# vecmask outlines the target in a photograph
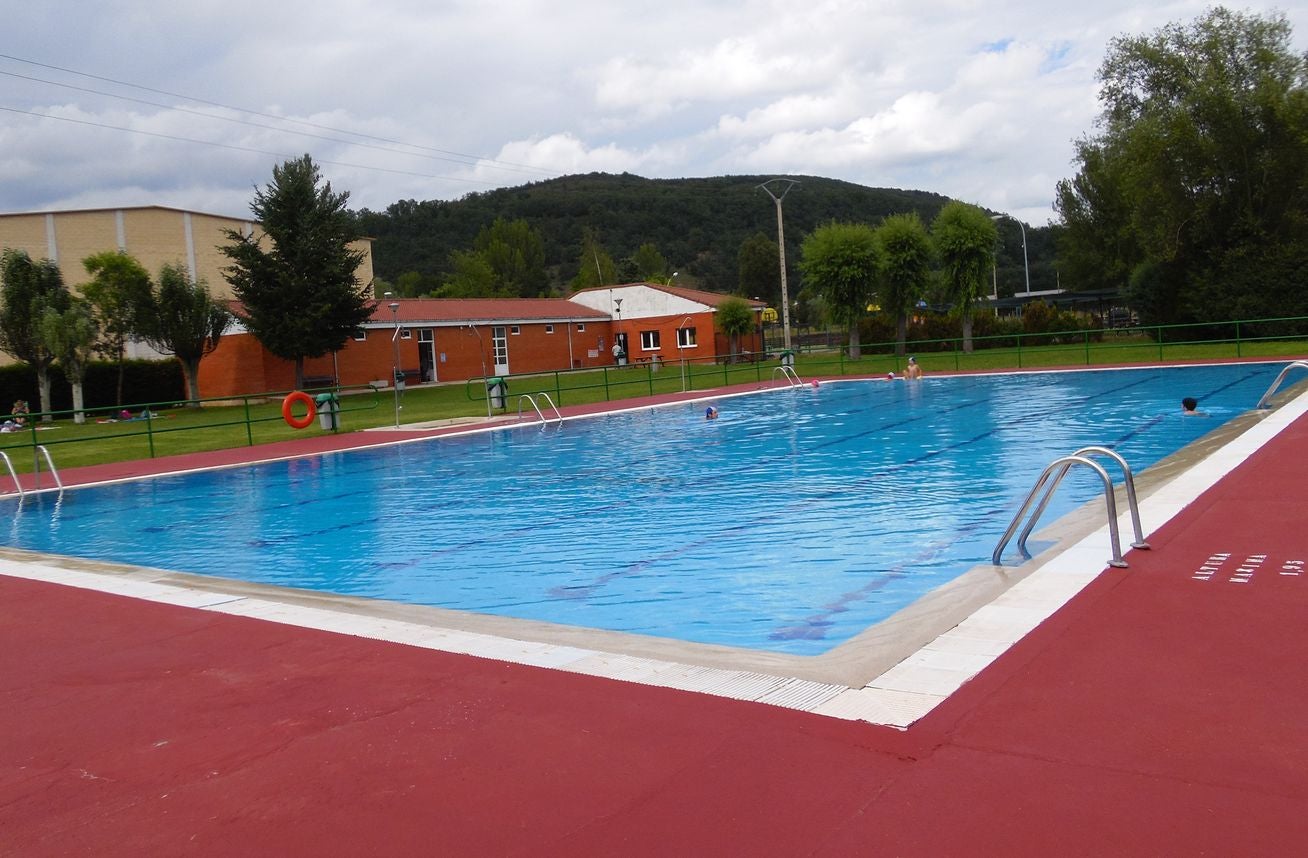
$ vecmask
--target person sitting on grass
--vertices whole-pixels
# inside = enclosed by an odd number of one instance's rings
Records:
[[[20,428],[25,425],[30,411],[27,401],[19,398],[14,404],[11,411],[11,421]]]

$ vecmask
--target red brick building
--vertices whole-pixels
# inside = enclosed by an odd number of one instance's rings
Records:
[[[730,353],[730,344],[713,323],[717,305],[729,296],[677,287],[642,283],[583,290],[566,299],[379,299],[370,321],[337,353],[305,361],[307,386],[388,384],[397,365],[409,384],[461,381],[476,378],[614,365],[614,338],[631,362],[705,360]],[[294,364],[274,356],[238,325],[221,339],[218,348],[200,363],[201,394],[207,398],[290,390],[294,385]],[[757,353],[763,348],[757,323],[753,332],[741,339],[739,350]],[[757,315],[764,308],[761,302],[749,301]]]

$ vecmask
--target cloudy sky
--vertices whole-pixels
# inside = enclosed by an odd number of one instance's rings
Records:
[[[380,209],[399,199],[442,199],[579,172],[629,172],[655,179],[739,174],[820,175],[872,186],[929,190],[1013,214],[1036,226],[1050,221],[1055,183],[1073,173],[1073,140],[1095,129],[1097,69],[1113,36],[1150,32],[1171,21],[1191,21],[1208,7],[1204,2],[893,0],[604,0],[374,0],[368,4],[338,0],[131,0],[7,2],[0,37],[0,212],[153,204],[245,216],[254,186],[266,184],[276,163],[309,151],[337,190],[349,190],[352,207]],[[1294,27],[1297,50],[1308,42],[1308,1],[1232,3],[1233,9],[1285,12]]]

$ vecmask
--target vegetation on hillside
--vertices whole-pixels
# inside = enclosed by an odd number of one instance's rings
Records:
[[[777,302],[753,278],[742,287],[742,247],[777,235],[774,203],[759,187],[769,176],[662,179],[592,173],[469,195],[454,201],[399,201],[381,212],[357,211],[358,231],[373,238],[375,274],[405,295],[432,294],[450,276],[461,257],[496,220],[525,221],[542,239],[551,294],[563,295],[576,285],[593,285],[596,263],[610,277],[640,279],[655,251],[662,257],[665,277],[676,271],[678,284]],[[888,215],[914,213],[929,223],[949,199],[928,192],[871,188],[839,180],[804,176],[783,203],[788,277],[796,284],[799,249],[806,235],[830,220],[875,225]],[[1055,288],[1049,229],[1028,229],[1033,289]],[[998,276],[1003,294],[1023,289],[1022,250],[1016,224],[1011,225],[1014,237],[1000,248]]]

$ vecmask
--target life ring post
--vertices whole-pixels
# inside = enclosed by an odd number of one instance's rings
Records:
[[[282,405],[282,416],[286,423],[293,429],[302,429],[311,425],[316,415],[316,405],[314,399],[304,391],[293,391],[284,398]],[[294,416],[294,408],[295,404],[303,404],[307,413],[302,418]]]

